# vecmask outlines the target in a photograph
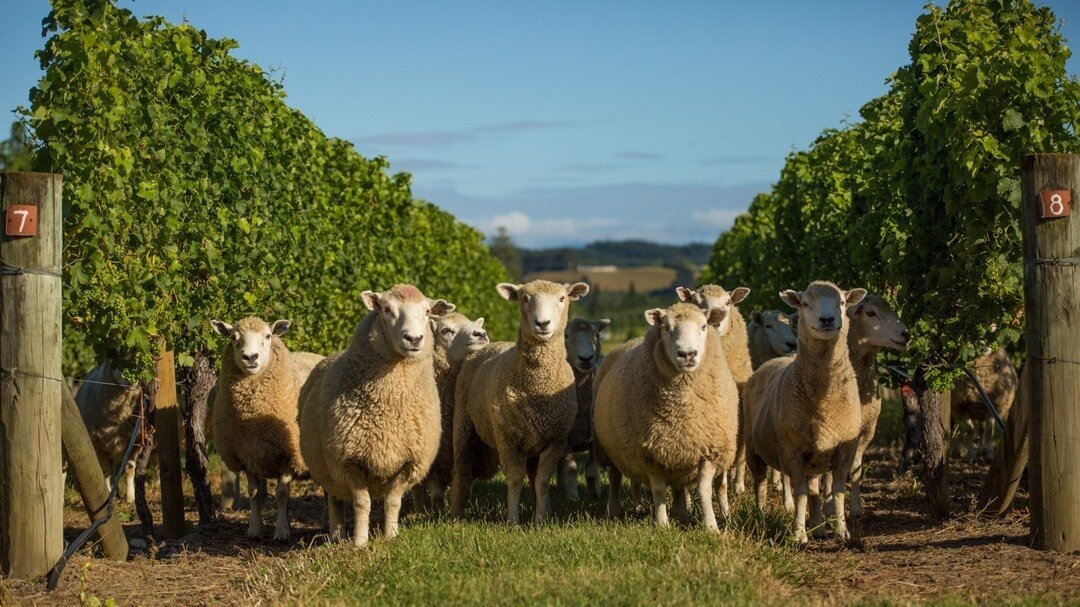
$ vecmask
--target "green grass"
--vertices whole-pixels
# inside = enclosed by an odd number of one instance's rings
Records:
[[[621,521],[604,521],[602,500],[586,498],[576,505],[558,497],[554,503],[554,520],[541,528],[530,525],[512,529],[505,524],[505,484],[497,481],[480,484],[465,522],[448,521],[445,510],[432,514],[414,514],[405,518],[400,536],[391,542],[375,539],[367,549],[327,544],[257,564],[248,590],[253,597],[274,596],[284,603],[364,603],[375,600],[395,604],[531,604],[572,605],[665,603],[750,604],[782,602],[807,578],[786,538],[787,516],[776,510],[759,515],[749,499],[740,499],[726,528],[719,537],[700,530],[696,513],[692,524],[662,529],[654,526],[645,507],[634,509],[626,498],[627,516]],[[531,500],[526,500],[526,515],[531,516]]]

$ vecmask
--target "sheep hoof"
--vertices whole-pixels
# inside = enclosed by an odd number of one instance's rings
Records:
[[[288,542],[290,539],[290,531],[286,528],[284,529],[276,529],[273,537],[274,541],[279,542]]]

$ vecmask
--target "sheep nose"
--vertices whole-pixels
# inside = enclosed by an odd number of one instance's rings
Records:
[[[414,347],[418,347],[421,343],[423,339],[423,336],[412,336],[408,334],[404,334],[403,339]]]
[[[787,347],[793,350],[797,347],[797,343],[796,342],[792,342],[788,341],[790,342],[786,342]]]
[[[579,355],[578,358],[581,362],[586,363],[592,362],[591,361],[595,358],[592,355],[586,356]]]
[[[242,354],[242,358],[245,362],[250,363],[254,363],[258,359],[259,355],[257,352],[248,354],[246,353]]]
[[[550,320],[543,321],[539,321],[539,320],[534,323],[537,329],[541,331],[547,331],[548,327],[550,326],[551,322]]]
[[[682,360],[691,361],[695,359],[698,353],[696,350],[685,351],[683,350],[677,350],[677,357]]]
[[[830,316],[826,317],[822,315],[819,319],[820,325],[825,328],[830,327],[834,324],[835,320],[835,316]]]

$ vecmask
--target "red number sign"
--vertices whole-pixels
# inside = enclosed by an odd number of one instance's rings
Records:
[[[6,208],[5,217],[6,215],[5,234],[8,236],[35,236],[37,233],[37,206],[33,205],[11,205]]]
[[[1067,217],[1071,214],[1071,190],[1049,190],[1040,193],[1040,217],[1045,219]]]

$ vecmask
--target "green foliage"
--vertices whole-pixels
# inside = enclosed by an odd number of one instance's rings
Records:
[[[188,24],[173,25],[156,16],[142,21],[108,1],[55,0],[46,26],[54,32],[38,55],[45,75],[31,94],[32,108],[22,110],[42,144],[35,161],[37,168],[64,174],[66,331],[80,333],[100,354],[118,357],[124,366],[145,374],[161,341],[176,349],[183,364],[195,352],[216,352],[220,346],[207,327],[210,318],[236,319],[249,314],[293,319],[296,330],[291,347],[326,352],[344,347],[356,323],[367,312],[358,294],[365,289],[385,289],[397,282],[413,282],[429,296],[446,298],[470,316],[485,316],[496,335],[508,335],[514,311],[496,296],[493,285],[510,277],[484,247],[481,235],[436,207],[411,197],[409,174],[390,174],[385,158],[365,159],[345,141],[326,137],[311,121],[285,104],[283,88],[258,67],[229,55],[237,45],[229,39],[216,40]]]
[[[33,146],[22,122],[14,122],[11,127],[10,136],[7,140],[0,141],[0,171],[8,171],[13,172],[30,170],[33,156]]]
[[[521,254],[520,250],[516,247],[510,235],[505,227],[499,226],[496,234],[490,238],[489,245],[492,256],[499,260],[515,280],[520,280],[523,274],[523,270]]]
[[[1066,74],[1065,61],[1070,55],[1050,10],[1034,7],[1029,0],[954,0],[945,8],[931,4],[919,19],[910,47],[911,63],[896,73],[889,93],[863,106],[860,123],[827,130],[805,151],[791,153],[772,192],[760,195],[717,242],[703,281],[752,288],[749,307],[779,308],[775,293],[782,288],[801,288],[815,279],[830,279],[844,287],[867,286],[894,301],[915,337],[907,355],[911,362],[924,368],[933,387],[943,390],[958,376],[957,366],[973,358],[982,343],[993,345],[1014,342],[1022,330],[1022,277],[1020,221],[1019,158],[1029,152],[1075,152],[1080,146],[1075,127],[1080,117],[1080,84]]]

